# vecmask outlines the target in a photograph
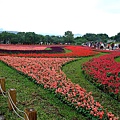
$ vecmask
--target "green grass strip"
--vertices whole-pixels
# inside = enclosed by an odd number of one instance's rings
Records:
[[[105,93],[100,90],[95,86],[88,80],[86,79],[84,74],[83,73],[81,68],[82,64],[86,62],[92,58],[94,57],[81,57],[83,58],[81,58],[76,61],[71,62],[63,66],[62,69],[64,71],[68,78],[70,78],[72,82],[78,84],[82,87],[86,89],[88,92],[92,92],[92,96],[93,95],[95,100],[100,102],[103,107],[104,105],[104,108],[106,108],[113,113],[118,116],[120,115],[120,103],[117,101],[113,99],[109,95]],[[98,56],[103,55],[106,53],[102,53],[96,56],[95,57],[100,57]]]
[[[64,47],[65,53],[69,53],[72,52],[72,51],[65,48]]]
[[[118,57],[116,58],[115,59],[116,62],[120,62],[120,57]]]

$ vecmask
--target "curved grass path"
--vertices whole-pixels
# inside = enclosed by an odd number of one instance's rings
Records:
[[[92,95],[93,95],[95,100],[100,102],[103,107],[104,105],[104,108],[108,108],[108,111],[110,111],[114,113],[115,115],[119,116],[120,114],[120,103],[118,101],[114,100],[114,99],[97,88],[90,82],[87,80],[82,72],[82,71],[81,67],[84,62],[86,62],[92,58],[93,57],[84,57],[80,59],[79,59],[76,61],[71,62],[63,66],[62,69],[64,71],[68,78],[70,78],[73,83],[77,83],[78,84],[82,87],[86,89],[88,92],[92,91]],[[96,56],[97,58],[98,56],[103,54],[103,53]]]
[[[120,62],[120,57],[118,57],[116,58],[115,59],[116,62]]]

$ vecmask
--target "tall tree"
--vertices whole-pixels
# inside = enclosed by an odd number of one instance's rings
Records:
[[[18,43],[19,43],[23,44],[25,41],[25,32],[19,32],[17,33]]]
[[[89,41],[97,41],[98,39],[96,34],[90,33],[85,33],[87,34],[83,35],[84,38]]]
[[[25,43],[28,44],[35,44],[35,33],[33,32],[26,32],[25,37]]]
[[[115,35],[114,39],[118,42],[120,42],[120,32],[116,35]]]
[[[12,33],[11,36],[11,38],[10,43],[13,44],[19,44],[19,42],[17,34]]]
[[[97,39],[98,37],[99,41],[103,42],[107,42],[107,41],[109,38],[110,37],[106,34],[104,34],[100,33],[102,34],[97,34]]]
[[[2,34],[1,37],[3,43],[5,44],[10,43],[11,38],[11,34],[13,33],[9,33],[5,31],[0,34]]]
[[[64,39],[66,43],[74,43],[74,34],[73,36],[72,31],[66,31],[64,35]]]
[[[65,43],[63,37],[61,36],[53,36],[55,35],[51,36],[52,39],[54,44],[60,44]]]
[[[46,35],[44,40],[45,44],[51,44],[53,41],[52,37],[50,35]]]
[[[88,42],[87,39],[86,39],[83,37],[76,37],[74,40],[76,45],[82,45],[80,44]]]

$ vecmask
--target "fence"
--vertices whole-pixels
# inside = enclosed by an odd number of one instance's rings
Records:
[[[23,111],[19,109],[16,105],[16,89],[10,89],[7,91],[6,92],[5,85],[5,78],[0,78],[0,94],[4,95],[3,96],[8,98],[8,107],[10,111],[14,111],[16,115],[22,119],[23,120],[37,120],[37,113],[34,108],[27,108]],[[22,116],[18,113],[22,113],[25,115]]]

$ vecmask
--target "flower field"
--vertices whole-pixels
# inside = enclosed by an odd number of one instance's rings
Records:
[[[120,63],[116,62],[115,59],[116,57],[120,56],[120,52],[112,52],[111,54],[105,55],[98,58],[95,58],[88,62],[83,65],[83,69],[85,72],[87,74],[93,78],[94,78],[93,81],[94,82],[99,84],[102,85],[103,90],[111,94],[112,93],[117,94],[119,98],[120,88]],[[119,99],[118,97],[117,99]]]
[[[85,115],[90,119],[104,119],[116,120],[120,119],[110,112],[106,111],[106,107],[105,109],[99,102],[95,101],[93,96],[92,95],[92,91],[88,92],[78,84],[72,83],[71,81],[65,74],[61,69],[62,65],[72,61],[77,60],[77,57],[88,56],[92,56],[98,53],[99,52],[92,51],[92,49],[79,46],[65,46],[63,47],[73,52],[68,53],[43,54],[32,53],[28,54],[21,54],[23,53],[15,54],[11,54],[5,53],[7,54],[0,54],[3,56],[0,56],[0,60],[4,62],[9,66],[13,67],[14,68],[18,71],[23,73],[29,76],[34,80],[36,84],[42,85],[45,89],[47,89],[51,91],[62,101],[67,104],[74,107],[76,110]],[[115,62],[114,58],[120,55],[119,51],[108,55],[105,55],[98,58],[95,58],[88,62],[83,65],[83,70],[88,74],[94,78],[96,83],[100,83],[108,86],[109,90],[109,92],[113,92],[117,95],[120,91],[119,92],[120,82],[120,75],[119,77],[120,64],[116,62]]]
[[[57,46],[51,46],[53,45],[49,46],[45,45],[47,46],[43,45],[45,46],[37,45],[6,45],[2,44],[4,45],[0,45],[0,54],[1,52],[4,56],[5,52],[7,55],[11,54],[9,55],[15,54],[19,55],[20,54],[24,54],[22,55],[29,54],[33,54],[34,56],[34,54],[49,53],[64,53],[65,52],[63,48],[65,46],[59,46],[55,45]],[[49,48],[49,50],[45,50],[48,48]]]
[[[6,50],[5,47],[5,46],[0,45],[3,47],[0,47],[5,49],[1,49],[0,51],[0,55],[16,56],[23,57],[76,57],[89,56],[97,54],[98,52],[93,51],[91,48],[79,46],[57,46],[59,45],[55,46],[57,45],[53,46],[42,46],[38,47],[38,46],[36,47],[40,49],[36,50],[35,49],[33,50],[34,47],[31,45],[22,47],[21,44],[18,50],[14,50],[16,49],[16,45],[14,49],[14,47],[10,47],[10,45]],[[72,51],[67,53],[68,54],[64,53],[63,49],[66,49]],[[52,50],[39,50],[42,48],[52,48]],[[24,51],[25,47],[27,47],[26,50],[25,49]],[[7,49],[11,48],[10,49],[10,50]],[[56,54],[55,52],[56,50]]]

